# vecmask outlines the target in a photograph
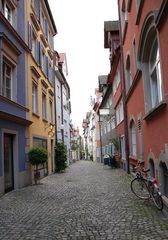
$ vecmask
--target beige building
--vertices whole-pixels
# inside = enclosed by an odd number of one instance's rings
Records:
[[[44,167],[41,171],[41,176],[44,176],[50,174],[55,170],[54,161],[54,156],[55,123],[55,109],[54,105],[55,103],[54,84],[53,61],[54,41],[54,37],[57,33],[57,31],[52,15],[49,5],[47,0],[35,1],[37,0],[27,0],[26,3],[27,33],[27,39],[28,45],[31,50],[28,59],[28,91],[29,115],[29,119],[33,122],[29,129],[28,137],[28,144],[30,148],[37,146],[40,147],[46,148],[48,152],[48,160]]]

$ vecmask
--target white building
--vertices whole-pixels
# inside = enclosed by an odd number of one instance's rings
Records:
[[[56,104],[56,139],[57,141],[61,141],[66,145],[67,149],[68,159],[67,157],[68,163],[69,166],[69,162],[70,156],[69,158],[70,148],[70,115],[71,111],[70,96],[70,88],[66,79],[68,75],[67,61],[65,53],[60,53],[59,55],[56,51],[55,53],[55,57],[56,61],[55,66],[56,64],[55,79],[55,86],[56,100],[55,98]]]

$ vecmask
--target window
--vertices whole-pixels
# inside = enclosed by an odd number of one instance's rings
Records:
[[[41,56],[41,66],[43,71],[45,72],[46,66],[45,55],[45,53],[42,47]]]
[[[150,175],[151,177],[155,178],[155,167],[153,159],[149,159],[149,163]]]
[[[43,148],[47,149],[47,140],[39,138],[34,137],[33,140],[33,146],[36,147]]]
[[[47,112],[46,99],[46,94],[44,93],[42,93],[42,118],[46,120],[47,118]]]
[[[121,100],[117,106],[116,109],[116,118],[117,126],[122,120],[123,122],[124,117],[123,106],[123,101]]]
[[[157,104],[163,100],[161,84],[161,74],[160,63],[160,59],[158,45],[157,40],[155,39],[152,46],[150,53],[149,62],[149,68],[150,80],[151,96],[151,100],[152,108],[156,106]]]
[[[32,31],[32,54],[35,59],[37,58],[37,40],[36,35],[34,31]]]
[[[140,114],[138,118],[138,127],[137,125],[138,132],[139,146],[139,161],[143,162],[144,160],[144,148],[143,139],[142,124],[142,115]]]
[[[125,0],[123,0],[122,5],[121,13],[121,17],[122,31],[123,39],[125,36],[127,24],[127,20],[126,5]]]
[[[113,94],[114,96],[116,92],[120,82],[120,73],[119,68],[118,66],[116,73],[113,83]]]
[[[31,0],[31,3],[35,13],[36,13],[36,16],[39,17],[38,14],[39,16],[39,1],[35,0]]]
[[[4,13],[7,20],[12,24],[12,10],[8,4],[6,2],[4,8]]]
[[[157,35],[157,31],[155,25],[155,17],[153,13],[152,13],[147,16],[143,25],[141,35],[138,52],[138,60],[140,61],[143,77],[144,83],[144,87],[145,109],[147,115],[150,111],[155,109],[163,100],[162,78],[161,74],[160,55],[158,41]]]
[[[10,99],[12,99],[12,67],[8,64],[5,62],[3,62],[3,80],[2,95]]]
[[[17,5],[17,1],[11,0],[1,0],[2,4],[3,13],[5,17],[10,23],[13,27],[15,27],[18,25],[16,24],[17,18],[17,14],[16,9]]]
[[[120,147],[121,159],[126,159],[125,148],[125,140],[124,136],[121,136],[120,139]]]
[[[33,113],[38,114],[38,93],[37,86],[33,81],[32,90],[32,109]]]
[[[136,155],[136,132],[135,125],[133,120],[131,120],[130,127],[130,150],[131,156],[135,157]]]
[[[3,76],[2,85],[2,94],[3,96],[8,98],[12,100],[14,100],[15,95],[16,95],[14,91],[16,90],[16,79],[15,72],[16,72],[15,68],[16,68],[10,61],[5,58],[3,60],[2,72]]]
[[[12,24],[13,9],[12,8],[9,4],[8,1],[3,1],[2,3],[3,5],[4,15],[7,20]]]
[[[53,123],[53,103],[51,99],[49,102],[50,116],[50,123]]]
[[[120,81],[120,77],[119,66],[116,72],[115,81],[116,79],[116,84],[117,88],[118,88]]]
[[[126,61],[126,81],[127,91],[128,91],[132,83],[132,77],[131,70],[130,61],[130,57],[128,54]]]

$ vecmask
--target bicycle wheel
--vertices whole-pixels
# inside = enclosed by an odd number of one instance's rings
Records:
[[[163,201],[161,196],[156,189],[153,189],[153,191],[151,191],[151,197],[156,207],[161,211],[163,208]]]
[[[148,199],[150,198],[150,194],[148,190],[147,183],[148,182],[144,179],[140,178],[136,178],[132,180],[131,183],[131,190],[138,198],[143,199]]]

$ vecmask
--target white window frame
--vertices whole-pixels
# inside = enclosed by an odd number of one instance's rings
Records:
[[[162,87],[161,71],[160,62],[160,57],[158,45],[156,37],[155,40],[153,42],[152,47],[150,52],[149,61],[149,69],[150,81],[151,99],[151,105],[153,109],[157,104],[163,100]],[[156,53],[156,57],[155,61],[151,64],[152,60],[152,56],[155,51]],[[154,78],[151,76],[155,74],[155,78]]]
[[[125,136],[123,135],[121,135],[120,140],[120,147],[121,157],[122,159],[126,159],[125,146]]]
[[[34,114],[38,114],[38,88],[37,84],[33,81],[32,86],[32,111]]]
[[[50,123],[53,123],[53,103],[52,99],[49,99],[49,105],[50,115],[49,113],[50,119]]]
[[[4,1],[4,7],[3,5],[4,9],[4,15],[7,20],[11,23],[12,26],[13,22],[13,12],[14,10],[9,3],[9,1]]]
[[[117,106],[116,109],[116,119],[117,125],[121,123],[124,119],[124,114],[123,105],[123,101],[121,100]]]
[[[16,65],[8,59],[5,57],[3,57],[3,63],[2,70],[3,74],[2,87],[2,95],[5,97],[9,98],[9,99],[14,101],[15,99],[16,101],[15,97],[17,94],[16,95],[17,90],[16,89],[17,85],[16,78]],[[8,75],[7,74],[6,70],[7,66],[10,70],[10,76]],[[11,83],[7,84],[7,77],[10,82]],[[9,89],[10,93],[8,96],[7,92]],[[5,70],[4,68],[5,65]]]
[[[45,121],[47,118],[47,98],[45,93],[43,91],[42,94],[42,117]]]
[[[130,144],[131,156],[136,157],[136,131],[135,124],[133,120],[131,120],[130,125]]]
[[[12,84],[13,86],[12,81],[12,66],[5,61],[3,61],[3,79],[2,90],[2,94],[3,96],[8,98],[11,99],[12,99]],[[7,73],[9,69],[10,73],[9,74]]]

